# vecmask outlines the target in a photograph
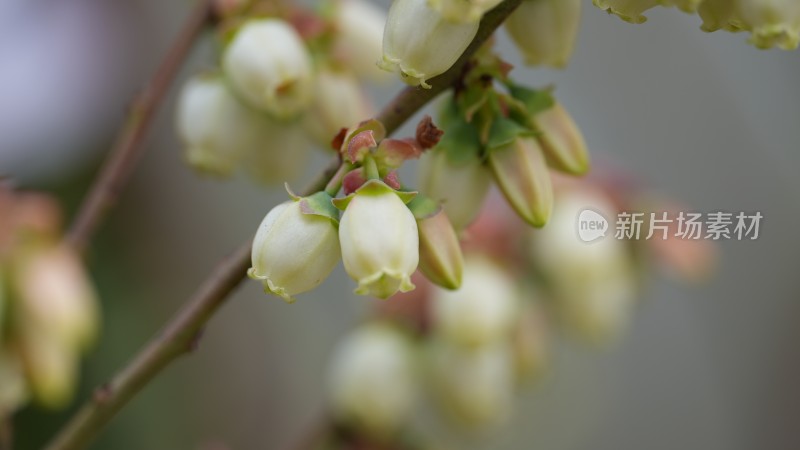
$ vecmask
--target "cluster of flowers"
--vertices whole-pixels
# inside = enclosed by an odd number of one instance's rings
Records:
[[[348,274],[358,282],[356,293],[384,298],[414,289],[409,277],[419,267],[432,281],[452,289],[460,286],[462,275],[462,256],[455,232],[448,219],[435,202],[415,192],[404,190],[395,170],[408,159],[416,158],[439,141],[441,133],[427,117],[420,122],[414,139],[387,139],[382,123],[371,120],[341,131],[334,143],[342,158],[342,165],[325,190],[306,197],[298,197],[290,192],[291,200],[276,207],[267,214],[257,231],[252,250],[252,266],[248,275],[263,282],[265,290],[292,302],[294,295],[315,288],[329,275],[341,258]],[[345,197],[334,198],[343,189]]]
[[[627,22],[642,23],[647,20],[643,13],[657,6],[676,7],[688,13],[697,13],[703,20],[702,30],[709,32],[720,30],[732,32],[747,31],[751,33],[749,42],[759,48],[767,49],[775,47],[786,50],[796,49],[800,43],[800,3],[795,0],[592,0],[596,6],[618,16]]]
[[[415,139],[386,139],[382,124],[372,119],[342,130],[332,142],[342,159],[340,170],[325,190],[303,198],[297,196],[267,213],[255,237],[250,276],[263,282],[265,290],[292,302],[293,296],[317,287],[331,272],[341,258],[349,275],[358,282],[356,293],[384,298],[414,289],[409,277],[419,267],[429,280],[447,289],[457,289],[462,282],[463,260],[457,236],[476,216],[494,178],[511,206],[528,223],[539,228],[548,221],[554,204],[550,168],[574,175],[582,175],[589,169],[589,158],[582,135],[566,110],[545,90],[533,90],[514,84],[508,75],[511,67],[494,54],[491,44],[480,50],[463,73],[453,96],[445,102],[441,117],[445,135],[426,118],[419,124]],[[403,188],[395,172],[406,160],[417,158],[427,149],[432,149],[424,164],[421,194]],[[386,27],[385,50],[393,29],[393,15],[403,0],[394,3]],[[345,198],[335,198],[343,187]]]
[[[403,80],[409,84],[430,88],[428,80],[445,72],[454,64],[477,34],[481,18],[490,10],[500,4],[502,0],[394,0],[389,11],[383,42],[383,56],[380,66],[387,70],[398,72]],[[526,0],[510,15],[504,24],[510,36],[522,53],[527,64],[563,67],[571,55],[577,35],[580,18],[580,0]]]
[[[240,167],[257,180],[267,183],[291,179],[303,169],[313,141],[327,148],[331,139],[339,130],[372,115],[372,108],[362,86],[364,80],[379,80],[384,74],[375,64],[381,54],[380,41],[386,16],[380,9],[362,0],[342,0],[326,3],[320,12],[287,6],[276,9],[273,2],[236,2],[222,13],[224,18],[220,27],[222,45],[220,69],[196,75],[186,82],[178,101],[176,127],[184,146],[187,162],[199,171],[221,177],[228,176]]]
[[[452,423],[472,430],[494,428],[512,413],[516,391],[540,379],[550,365],[551,345],[559,330],[586,343],[608,344],[626,328],[640,293],[645,253],[681,273],[707,272],[712,265],[713,250],[706,241],[687,242],[676,239],[660,244],[609,239],[586,245],[575,236],[577,212],[587,207],[610,214],[643,201],[618,184],[600,180],[578,181],[559,178],[557,184],[557,203],[551,225],[540,231],[521,226],[502,202],[491,201],[464,235],[465,257],[464,282],[459,290],[446,290],[418,280],[419,289],[378,304],[377,315],[346,335],[334,352],[328,379],[330,411],[336,426],[328,438],[332,448],[353,448],[354,441],[366,448],[381,448],[377,442],[404,442],[410,439],[431,440],[418,435],[430,432],[430,417],[419,412],[431,406],[437,407]],[[694,255],[689,259],[676,259],[669,255]],[[678,246],[671,251],[664,251],[663,246]],[[425,416],[425,425],[414,419]],[[435,440],[445,435],[437,430]]]
[[[72,249],[60,243],[60,210],[53,200],[41,194],[15,192],[5,185],[0,184],[0,420],[12,413],[32,398],[44,407],[59,408],[68,404],[75,387],[80,357],[93,342],[98,330],[98,316],[96,295],[79,257]]]

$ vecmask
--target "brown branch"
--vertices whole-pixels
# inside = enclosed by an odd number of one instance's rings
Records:
[[[218,266],[186,304],[158,335],[154,338],[108,383],[98,388],[93,396],[64,427],[47,448],[51,450],[68,450],[84,448],[116,413],[164,368],[180,356],[189,352],[197,345],[200,333],[206,323],[245,277],[250,261],[250,240]],[[399,93],[377,117],[383,121],[389,134],[393,132],[429,101],[448,88],[460,77],[464,66],[471,56],[490,36],[503,21],[519,4],[522,0],[506,0],[485,16],[475,39],[453,67],[443,74],[431,80],[433,88],[428,90],[408,88]],[[305,196],[323,189],[338,167],[338,159],[304,192]],[[98,184],[105,187],[100,190],[111,189],[111,193],[101,195],[102,210],[113,198],[112,192],[122,184],[111,178],[105,182],[101,179]],[[85,241],[96,223],[99,213],[91,213],[87,232],[77,233],[79,243],[85,246]],[[128,168],[111,170],[112,174],[125,174]]]
[[[143,141],[151,125],[153,118],[189,52],[197,38],[213,18],[212,0],[198,0],[176,40],[152,78],[134,100],[125,121],[101,170],[76,216],[66,238],[67,242],[80,252],[84,252],[89,242],[109,208],[115,203],[120,192],[128,180],[143,152]]]

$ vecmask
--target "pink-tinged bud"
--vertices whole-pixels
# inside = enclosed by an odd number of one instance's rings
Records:
[[[671,275],[685,282],[700,282],[708,280],[715,270],[718,256],[716,244],[713,240],[699,239],[684,239],[679,236],[679,221],[673,221],[668,226],[667,239],[654,238],[646,240],[646,244],[654,259]],[[667,211],[671,217],[677,217],[680,211],[685,211],[680,205],[668,204],[655,205],[651,211]]]
[[[465,261],[463,283],[459,290],[446,290],[435,287],[432,293],[432,317],[434,329],[444,338],[458,345],[471,348],[476,348],[509,338],[519,306],[519,297],[514,282],[502,269],[487,259],[477,256],[468,256]]]
[[[590,158],[584,138],[581,132],[571,116],[557,101],[552,107],[538,113],[532,117],[533,126],[542,134],[537,136],[549,165],[556,170],[575,175],[582,175],[589,171],[590,165]]]
[[[419,251],[420,255],[419,268],[428,279],[438,285],[448,289],[457,289],[461,286],[463,269],[463,257],[457,236],[446,214],[441,209],[432,215],[417,220],[419,231]]]
[[[704,0],[698,9],[698,13],[703,21],[702,30],[708,32],[716,31],[722,29],[732,32],[742,31],[745,26],[740,17],[736,0]]]
[[[304,213],[303,206],[304,199],[296,199],[281,204],[272,209],[264,218],[256,234],[252,249],[252,267],[248,272],[249,277],[261,281],[266,292],[278,295],[288,302],[293,302],[295,295],[314,289],[327,278],[339,262],[341,254],[336,226],[331,218],[313,213]]]
[[[18,344],[29,388],[34,399],[43,406],[50,409],[60,409],[66,406],[72,398],[76,386],[78,370],[78,359],[75,350],[52,334],[40,328],[26,327],[18,337]]]
[[[526,64],[533,65],[544,65],[559,68],[565,67],[572,55],[579,28],[581,13],[581,0],[526,0],[511,14],[505,23],[506,30],[522,53]]]
[[[544,153],[536,138],[529,136],[519,136],[510,143],[490,150],[488,156],[488,163],[494,176],[495,181],[502,191],[507,201],[522,219],[531,225],[537,227],[543,227],[550,217],[553,205],[553,189]]]
[[[355,76],[349,72],[324,69],[317,73],[314,83],[314,95],[312,103],[303,119],[303,125],[320,145],[327,147],[331,140],[341,129],[353,126],[372,115],[372,108],[369,101]]]
[[[433,391],[441,407],[459,424],[471,428],[491,427],[498,424],[509,416],[514,395],[514,381],[513,364],[507,342],[496,342],[491,345],[476,349],[467,349],[442,339],[433,339],[429,344],[427,355],[431,369]]]
[[[427,0],[394,0],[390,8],[383,39],[383,58],[380,67],[387,71],[399,72],[403,81],[413,86],[420,85],[425,88],[431,88],[427,80],[443,73],[451,67],[466,49],[477,33],[479,23],[475,22],[460,24],[449,22],[438,12],[428,7]]]
[[[659,0],[593,0],[593,4],[597,7],[608,12],[610,14],[614,14],[627,22],[639,24],[644,22],[648,19],[642,14],[648,10],[659,5]]]
[[[409,339],[393,327],[381,323],[363,326],[350,333],[335,349],[328,382],[332,412],[338,420],[356,428],[371,437],[386,441],[405,424],[412,413],[419,389],[416,374],[413,348]]]
[[[385,11],[373,3],[365,0],[342,0],[337,2],[334,20],[337,32],[335,39],[333,52],[345,65],[360,77],[376,81],[384,81],[388,74],[377,66],[377,62],[381,60],[382,48],[382,42],[386,20],[386,15]]]
[[[8,417],[26,402],[28,395],[28,391],[21,364],[15,353],[10,352],[3,348],[0,348],[0,417]]]
[[[470,23],[479,22],[484,14],[499,4],[503,0],[428,0],[428,5],[433,9],[439,12],[445,20],[455,23]]]
[[[99,329],[98,304],[95,292],[79,258],[71,249],[65,246],[42,250],[35,250],[16,268],[14,288],[19,300],[16,304],[17,318],[22,327],[36,330],[47,335],[60,342],[69,353],[76,352],[86,348],[93,343]]]
[[[800,2],[796,0],[738,0],[739,10],[743,23],[751,32],[750,43],[759,48],[766,49],[776,47],[785,50],[795,50],[800,42]]]
[[[254,19],[245,23],[225,50],[222,59],[223,68],[232,86],[241,98],[252,106],[267,112],[278,118],[288,118],[296,116],[305,110],[311,99],[313,74],[311,58],[300,36],[289,24],[278,19]]]
[[[452,225],[458,231],[465,229],[477,216],[491,185],[491,172],[486,169],[478,158],[472,158],[462,161],[451,161],[447,152],[440,149],[433,149],[427,156],[422,159],[420,174],[420,191],[430,198],[440,202]]]
[[[381,181],[370,180],[349,197],[337,200],[337,207],[345,207],[339,229],[339,237],[344,265],[347,272],[358,284],[355,293],[362,295],[369,295],[381,298],[387,298],[399,291],[406,292],[415,288],[409,278],[417,268],[419,260],[419,245],[418,228],[415,218],[405,203],[412,198],[413,194],[396,192]]]

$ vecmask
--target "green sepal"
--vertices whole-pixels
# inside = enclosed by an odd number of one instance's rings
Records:
[[[417,221],[422,220],[433,216],[439,213],[442,209],[441,204],[437,202],[429,197],[419,194],[406,204],[414,216]]]
[[[332,199],[332,204],[340,210],[344,211],[355,195],[378,195],[390,192],[395,194],[400,198],[403,203],[408,204],[418,193],[414,191],[397,191],[386,184],[382,181],[377,179],[370,179],[354,192],[344,197]]]
[[[332,197],[327,193],[323,191],[320,191],[307,197],[300,199],[300,209],[303,214],[316,215],[328,218],[336,224],[339,222],[339,210],[334,206]]]
[[[462,118],[459,118],[452,122],[449,127],[445,128],[445,132],[440,141],[436,146],[434,151],[444,151],[449,162],[454,165],[462,165],[481,157],[481,144],[479,136],[474,126],[466,121]]]
[[[520,102],[525,108],[528,115],[532,116],[537,114],[542,111],[549,109],[555,105],[555,100],[552,94],[552,89],[536,90],[513,84],[508,84],[508,90],[512,97]]]
[[[498,115],[492,123],[488,138],[487,147],[490,150],[508,145],[512,143],[521,136],[534,136],[537,134],[532,130],[523,126],[511,119]]]
[[[284,187],[287,193],[291,199],[295,201],[299,201],[302,200],[302,197],[296,194],[291,188],[288,183],[289,182],[284,182]]]

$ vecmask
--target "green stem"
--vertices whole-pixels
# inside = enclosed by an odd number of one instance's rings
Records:
[[[379,169],[378,171],[377,163],[373,157],[367,156],[364,161],[365,174],[368,180],[375,180],[380,179]]]
[[[352,165],[346,162],[342,162],[339,166],[336,172],[330,179],[330,180],[325,187],[324,191],[332,197],[336,196],[341,188],[343,181],[344,176],[352,169]]]

